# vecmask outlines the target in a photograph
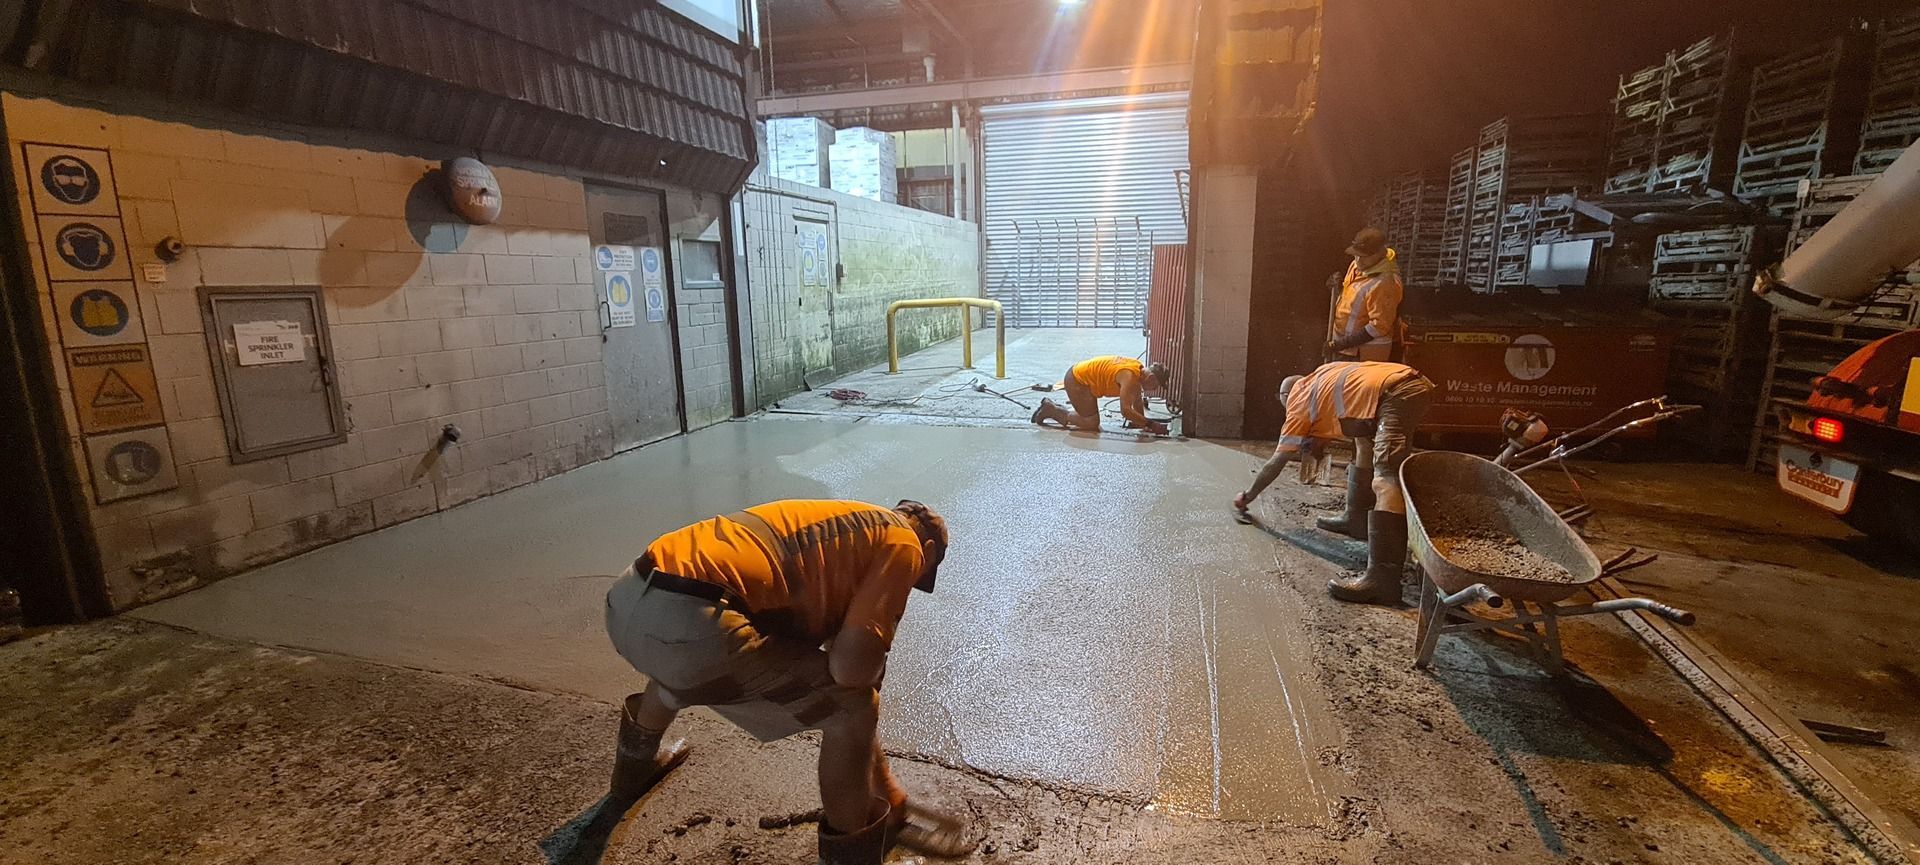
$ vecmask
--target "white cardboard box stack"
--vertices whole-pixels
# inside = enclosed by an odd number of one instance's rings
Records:
[[[836,132],[829,124],[814,118],[776,118],[768,122],[772,169],[774,177],[824,188],[834,188],[831,182],[831,149],[836,139]]]
[[[838,131],[830,148],[831,188],[844,193],[887,203],[898,203],[897,154],[893,138],[888,133],[866,127],[855,127]]]

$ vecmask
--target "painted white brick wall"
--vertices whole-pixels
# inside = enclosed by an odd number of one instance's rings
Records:
[[[846,274],[833,289],[831,333],[831,368],[844,375],[887,359],[885,309],[892,300],[980,295],[979,234],[975,225],[938,214],[775,180],[770,191],[750,191],[746,197],[750,316],[752,321],[756,397],[762,407],[800,390],[805,369],[799,344],[813,335],[793,304],[800,291],[787,202],[813,210],[830,207],[836,216],[839,261]],[[951,311],[903,312],[897,321],[902,355],[959,335],[959,316]]]
[[[423,251],[405,217],[409,190],[437,160],[127,116],[6,96],[12,158],[18,172],[21,140],[109,148],[134,267],[155,261],[155,242],[176,235],[190,246],[184,259],[167,267],[167,282],[136,287],[181,483],[176,490],[94,507],[91,514],[116,608],[164,596],[220,576],[558,473],[611,454],[582,184],[574,179],[496,167],[505,202],[499,225],[468,227],[456,250]],[[240,465],[231,464],[194,289],[200,285],[322,285],[350,432],[344,444]],[[462,442],[439,460],[428,459],[443,424],[460,426]],[[69,431],[76,429],[63,368],[58,374]],[[42,313],[51,336],[53,310],[42,285]],[[85,465],[77,434],[71,442],[76,464]]]

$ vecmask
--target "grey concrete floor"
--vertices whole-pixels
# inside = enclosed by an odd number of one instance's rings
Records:
[[[850,417],[874,416],[1014,425],[1026,422],[1041,398],[1050,396],[1059,403],[1062,395],[1031,391],[1030,385],[1060,382],[1071,364],[1100,355],[1142,356],[1147,344],[1139,329],[1051,328],[1008,330],[1007,335],[1007,377],[995,380],[994,332],[990,327],[973,333],[974,367],[963,367],[963,342],[955,338],[902,358],[900,374],[890,374],[884,362],[780,401],[775,411]],[[838,400],[829,395],[836,390],[860,391],[864,399]],[[1109,410],[1108,419],[1116,430],[1121,421],[1117,411]],[[993,392],[974,390],[976,383]],[[1156,401],[1153,411],[1164,410]]]
[[[921,499],[944,513],[955,537],[939,591],[911,603],[890,665],[883,731],[890,746],[992,773],[1118,793],[1180,811],[1249,819],[1327,820],[1340,790],[1315,755],[1339,742],[1304,664],[1297,601],[1259,572],[1276,557],[1274,537],[1233,524],[1225,504],[1257,461],[1236,450],[1201,442],[1090,436],[1034,429],[979,429],[772,418],[710,428],[534,485],[313,552],[138,611],[141,617],[217,635],[614,699],[638,687],[639,679],[609,648],[601,626],[602,597],[610,581],[656,534],[745,505],[781,498]]]
[[[598,615],[606,582],[656,533],[750,502],[782,497],[923,498],[948,513],[957,541],[939,592],[910,605],[886,689],[886,735],[916,788],[964,802],[989,830],[985,861],[1286,862],[1861,862],[1843,833],[1615,621],[1583,619],[1566,630],[1574,681],[1554,682],[1502,640],[1446,639],[1431,674],[1408,670],[1411,613],[1328,602],[1319,585],[1364,551],[1306,527],[1338,494],[1282,482],[1256,508],[1263,527],[1232,526],[1223,509],[1266,447],[977,426],[1022,426],[1025,412],[990,394],[911,402],[991,374],[959,370],[957,341],[906,359],[907,376],[861,373],[833,385],[865,390],[882,405],[842,405],[813,393],[795,416],[722,426],[245,575],[140,611],[139,616],[208,633],[192,646],[214,667],[194,674],[194,661],[154,669],[200,678],[182,691],[137,668],[153,638],[141,631],[11,655],[28,688],[73,680],[61,663],[132,678],[76,689],[74,710],[90,718],[99,700],[210,701],[209,678],[267,689],[296,669],[334,677],[353,694],[267,724],[286,739],[223,762],[356,759],[370,724],[380,744],[424,736],[420,764],[237,807],[263,816],[205,828],[196,853],[125,861],[208,861],[206,834],[280,833],[347,783],[377,810],[412,789],[424,816],[443,807],[435,785],[518,776],[589,795],[599,768],[591,708],[555,702],[556,691],[612,702],[640,682],[606,646]],[[1905,743],[1913,704],[1897,697],[1913,640],[1895,634],[1910,611],[1874,607],[1905,573],[1858,560],[1832,521],[1792,519],[1757,483],[1723,468],[1606,466],[1586,490],[1601,505],[1594,545],[1604,555],[1626,542],[1669,551],[1667,563],[1638,573],[1650,595],[1702,612],[1701,632],[1766,685],[1799,690],[1794,706],[1829,719],[1884,723]],[[705,812],[745,827],[758,812],[808,803],[806,745],[755,749],[711,715],[695,713],[684,731],[709,749],[622,827],[607,861],[742,861],[742,850],[800,860],[807,841],[734,830],[697,841],[680,819]],[[421,816],[384,816],[384,834],[335,835],[316,844],[383,857],[444,854],[448,842],[499,856],[555,824],[553,801],[522,811],[518,783],[498,802],[459,801],[463,838],[422,846]],[[1051,379],[1081,355],[1136,352],[1126,332],[1016,334],[1007,390]],[[183,735],[165,718],[82,744],[18,740],[57,776],[59,760],[125,766],[117,751],[167,752]],[[61,789],[29,783],[25,800],[56,802],[55,825],[76,807],[127,812],[123,835],[150,839],[160,818],[81,778]],[[1912,762],[1897,749],[1842,757],[1880,790],[1910,790]],[[472,762],[467,722],[433,712],[509,714],[486,729],[500,766],[435,769],[433,758]],[[244,641],[303,648],[376,662],[245,652]],[[1261,834],[1212,829],[1208,816],[1261,821]],[[59,844],[28,831],[36,856],[62,862]],[[1791,602],[1806,591],[1844,595],[1829,605]],[[309,716],[324,734],[309,747],[299,732]],[[224,701],[166,717],[206,718]],[[1858,698],[1876,680],[1885,699]]]

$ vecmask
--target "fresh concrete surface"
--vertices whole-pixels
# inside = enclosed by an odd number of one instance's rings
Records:
[[[895,416],[925,420],[952,419],[1025,423],[1043,396],[1064,403],[1064,394],[1030,391],[1032,384],[1059,384],[1072,363],[1102,355],[1142,356],[1147,344],[1139,329],[1053,328],[1009,330],[1006,335],[1007,378],[995,380],[994,331],[989,327],[973,332],[973,369],[964,367],[963,341],[954,338],[902,358],[900,374],[889,374],[886,361],[828,383],[814,383],[814,389],[784,398],[773,408],[773,412],[820,414],[843,417]],[[865,398],[840,401],[829,394],[837,390],[860,391]],[[952,315],[952,310],[912,310],[900,315]],[[1107,421],[1116,430],[1122,422],[1116,409],[1107,411]],[[976,383],[1007,398],[972,389]],[[1153,411],[1163,411],[1163,406],[1155,401]]]
[[[1232,526],[1222,505],[1264,456],[1265,443],[1212,444],[1027,429],[983,395],[943,415],[842,407],[715,428],[227,581],[140,612],[202,633],[131,622],[64,631],[1,649],[0,765],[28,767],[0,789],[0,815],[37,814],[10,836],[28,862],[308,861],[314,851],[367,861],[589,861],[564,849],[576,835],[611,862],[805,861],[811,834],[753,830],[754,820],[811,804],[811,747],[804,739],[762,748],[703,711],[679,728],[702,752],[624,822],[595,811],[613,702],[639,683],[604,644],[598,613],[606,581],[655,533],[754,501],[790,496],[923,497],[948,514],[958,541],[938,594],[915,597],[889,674],[885,734],[910,787],[974,815],[984,862],[1501,862],[1847,863],[1865,861],[1844,832],[1613,619],[1582,619],[1565,628],[1572,681],[1555,682],[1504,639],[1443,640],[1432,673],[1410,671],[1412,612],[1341,605],[1324,597],[1323,581],[1364,559],[1363,548],[1308,528],[1339,493],[1281,482],[1256,507],[1261,527]],[[1875,605],[1912,587],[1902,570],[1858,558],[1844,528],[1769,498],[1764,483],[1720,468],[1608,465],[1586,489],[1599,507],[1594,544],[1604,555],[1626,542],[1670,551],[1664,564],[1636,573],[1650,595],[1701,611],[1700,634],[1809,714],[1911,733],[1911,700],[1857,699],[1865,682],[1898,687],[1912,649],[1909,605]],[[1118,333],[1048,331],[1019,342],[1038,382],[1078,355],[1127,352]],[[1879,791],[1906,792],[1914,775],[1898,747],[1836,757]],[[106,859],[70,842],[72,815],[114,813],[95,833],[137,852]],[[967,380],[951,342],[952,367],[927,362],[904,396]],[[1795,604],[1786,587],[1827,596],[1828,604]],[[346,833],[313,814],[351,814]],[[1734,577],[1774,592],[1727,591]]]
[[[535,485],[314,552],[141,610],[140,617],[236,639],[321,651],[615,700],[640,682],[609,648],[600,623],[607,581],[659,533],[749,504],[782,498],[921,499],[945,514],[955,538],[938,592],[911,603],[888,672],[885,737],[891,746],[987,772],[1102,790],[1189,813],[1326,822],[1342,789],[1318,766],[1317,752],[1340,744],[1304,667],[1299,612],[1257,569],[1276,557],[1276,540],[1233,524],[1224,505],[1255,462],[1238,451],[1200,442],[1091,436],[1036,429],[973,429],[773,418],[703,430]]]

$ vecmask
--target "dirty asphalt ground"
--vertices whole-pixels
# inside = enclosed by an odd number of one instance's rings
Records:
[[[700,748],[673,779],[624,816],[598,812],[616,710],[601,700],[318,653],[266,647],[126,618],[39,634],[0,648],[0,863],[811,862],[811,829],[760,830],[758,820],[811,808],[813,744],[802,739],[761,747],[707,714],[691,714],[679,730]],[[1411,671],[1412,611],[1347,607],[1325,599],[1320,586],[1338,567],[1286,544],[1273,562],[1249,563],[1249,574],[1298,599],[1317,679],[1326,690],[1345,742],[1316,756],[1353,788],[1326,825],[1186,817],[1133,798],[895,757],[908,788],[972,813],[985,841],[972,861],[1019,863],[1442,863],[1842,863],[1863,861],[1836,828],[1615,621],[1588,618],[1566,628],[1568,659],[1580,671],[1571,684],[1555,684],[1506,640],[1447,640],[1432,675]],[[1270,531],[1308,539],[1311,510],[1333,494],[1282,484],[1259,511]]]
[[[1920,825],[1920,653],[1920,560],[1896,549],[1870,544],[1836,519],[1779,491],[1774,478],[1722,465],[1612,464],[1596,466],[1598,476],[1581,479],[1581,486],[1599,510],[1587,532],[1602,557],[1629,546],[1661,555],[1659,566],[1623,577],[1624,586],[1698,612],[1701,620],[1691,631],[1752,683],[1798,717],[1884,731],[1886,745],[1833,741],[1826,754],[1879,804],[1910,827]],[[1544,472],[1536,482],[1557,503],[1574,501],[1564,476]]]

